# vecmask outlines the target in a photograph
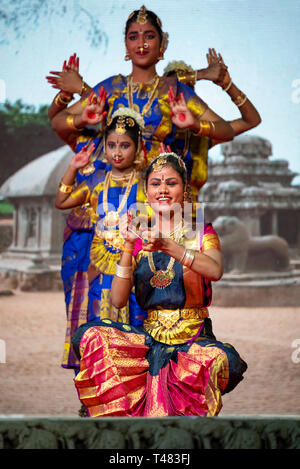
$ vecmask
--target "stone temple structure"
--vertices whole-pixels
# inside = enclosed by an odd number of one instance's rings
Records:
[[[0,194],[11,202],[14,207],[14,213],[12,242],[10,246],[0,257],[0,276],[5,279],[10,278],[15,286],[33,290],[59,288],[61,283],[60,278],[60,269],[63,231],[65,223],[66,213],[57,210],[54,205],[58,185],[74,153],[68,147],[64,146],[34,160],[19,170],[4,183],[0,189]]]
[[[230,305],[300,305],[300,188],[291,185],[295,174],[289,169],[287,160],[270,159],[272,152],[271,143],[261,137],[242,136],[222,146],[224,161],[209,161],[208,183],[200,190],[199,199],[205,203],[205,219],[213,222],[221,240],[225,263],[225,276],[214,285],[213,304]],[[65,146],[38,158],[21,169],[6,181],[0,189],[0,194],[14,205],[13,233],[11,245],[0,255],[0,279],[7,281],[13,279],[13,286],[28,290],[42,290],[62,288],[60,272],[63,232],[67,212],[55,210],[54,202],[59,182],[72,156],[72,151]]]
[[[221,239],[225,262],[225,274],[221,282],[215,285],[217,289],[227,285],[230,289],[237,287],[237,295],[241,296],[243,286],[252,297],[248,300],[253,302],[253,292],[251,285],[256,288],[255,296],[261,290],[265,300],[258,295],[258,304],[264,304],[270,291],[274,299],[273,304],[283,303],[300,304],[299,286],[300,264],[300,187],[290,185],[296,174],[289,169],[288,162],[282,159],[270,159],[272,148],[270,142],[260,137],[246,135],[238,137],[231,142],[222,145],[223,161],[209,161],[208,181],[199,194],[199,199],[204,203],[206,220],[212,221]],[[282,295],[282,299],[275,300],[274,293]],[[286,298],[288,285],[290,298]],[[240,297],[240,304],[245,301]],[[238,297],[233,293],[231,298]]]

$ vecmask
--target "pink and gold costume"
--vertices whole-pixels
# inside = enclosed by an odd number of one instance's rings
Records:
[[[135,294],[140,307],[149,314],[142,327],[136,327],[107,319],[87,323],[79,328],[73,340],[73,345],[80,359],[80,371],[74,380],[80,400],[86,406],[90,417],[115,416],[139,416],[158,417],[176,415],[214,416],[218,414],[222,406],[222,394],[231,391],[242,379],[247,366],[233,346],[217,341],[213,333],[208,311],[212,296],[211,282],[175,261],[173,268],[175,273],[172,283],[164,288],[154,288],[150,283],[153,273],[149,266],[148,253],[141,250],[137,243],[135,251],[136,266],[135,273]],[[193,238],[183,233],[179,243],[191,249],[204,252],[210,249],[220,249],[219,239],[211,224],[206,224],[201,240],[198,232]],[[167,254],[159,251],[153,253],[153,259],[156,269],[165,270],[170,258]]]

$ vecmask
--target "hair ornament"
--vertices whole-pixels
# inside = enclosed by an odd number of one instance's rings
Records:
[[[192,72],[194,71],[192,67],[188,65],[183,61],[172,61],[168,63],[164,70],[164,75],[166,75],[169,73],[176,72],[179,70],[185,72]]]
[[[151,164],[151,165],[154,171],[161,171],[169,163],[167,158],[170,156],[176,158],[180,167],[184,169],[185,172],[186,170],[186,166],[184,162],[180,156],[173,152],[162,152],[164,153],[160,153],[156,159],[155,158]]]
[[[145,6],[143,5],[140,9],[138,13],[137,19],[137,23],[141,24],[145,24],[146,23],[148,18],[147,17],[147,10]]]
[[[125,124],[126,124],[130,127],[134,126],[134,122],[132,121],[135,121],[138,126],[139,126],[141,131],[144,129],[145,125],[144,120],[141,115],[134,110],[129,108],[122,108],[124,107],[120,108],[114,112],[108,125],[110,125],[111,121],[117,117],[121,117],[125,118]]]

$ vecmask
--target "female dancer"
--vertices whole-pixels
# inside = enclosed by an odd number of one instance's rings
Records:
[[[194,228],[184,221],[183,207],[188,183],[186,169],[182,160],[173,153],[163,153],[150,164],[146,170],[145,181],[148,201],[155,213],[155,226],[140,231],[143,242],[135,237],[129,229],[126,234],[126,248],[117,267],[112,286],[112,301],[116,307],[121,307],[127,302],[133,283],[135,287],[136,297],[139,304],[148,314],[141,328],[114,322],[113,318],[82,325],[73,338],[73,344],[81,363],[81,370],[74,380],[81,402],[86,406],[90,417],[111,416],[145,416],[158,417],[172,415],[186,415],[213,416],[218,414],[222,406],[222,394],[231,391],[242,379],[247,366],[232,346],[217,341],[213,333],[208,311],[212,296],[211,283],[220,279],[224,270],[219,240],[211,224],[206,224],[202,231]]]
[[[182,92],[189,108],[198,119],[196,139],[201,139],[202,144],[197,146],[196,153],[191,146],[190,152],[191,156],[188,162],[189,173],[195,172],[193,178],[199,187],[205,182],[207,175],[207,163],[208,137],[213,137],[223,141],[232,140],[233,132],[229,124],[212,111],[189,87],[179,82],[176,77],[159,77],[156,72],[156,64],[162,58],[167,46],[167,34],[163,33],[160,19],[152,12],[142,7],[130,15],[127,21],[125,32],[126,58],[132,62],[132,73],[127,77],[119,75],[108,78],[94,87],[95,94],[103,97],[104,89],[107,97],[105,109],[108,113],[108,119],[118,107],[129,107],[136,110],[143,116],[145,123],[145,128],[143,135],[147,153],[147,159],[149,163],[157,153],[161,142],[169,146],[173,141],[182,140],[182,121],[170,116],[170,107],[168,97],[169,88],[173,87],[175,97],[179,97]],[[98,119],[87,119],[83,112],[87,96],[83,95],[80,101],[56,114],[52,121],[53,128],[65,142],[74,146],[82,145],[88,141],[90,134],[86,131],[87,126],[98,125]],[[100,142],[100,152],[102,147],[102,129],[93,137],[97,147]],[[214,126],[200,125],[202,121],[212,121]]]
[[[143,120],[136,112],[128,109],[120,109],[114,113],[105,132],[105,150],[108,164],[96,173],[95,177],[87,179],[80,184],[74,187],[77,171],[86,165],[94,148],[94,144],[85,147],[74,156],[65,174],[62,179],[56,200],[56,208],[61,209],[68,209],[90,203],[92,212],[91,223],[95,228],[91,239],[85,239],[84,256],[87,260],[84,271],[77,271],[72,281],[71,299],[67,313],[67,327],[63,363],[63,367],[78,368],[78,362],[70,345],[70,339],[77,329],[79,325],[88,321],[108,317],[113,317],[115,321],[119,321],[136,324],[141,324],[144,318],[143,313],[136,305],[134,294],[130,295],[130,309],[128,304],[119,310],[111,305],[110,290],[116,263],[121,257],[124,241],[119,234],[119,217],[126,211],[128,206],[144,201],[145,197],[139,174],[144,162],[144,152],[142,147],[141,132],[143,125]],[[66,262],[64,268],[65,279],[73,273],[73,265]],[[74,231],[75,241],[83,235]],[[65,255],[69,249],[65,246]]]

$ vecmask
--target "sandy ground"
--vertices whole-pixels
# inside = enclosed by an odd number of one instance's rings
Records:
[[[73,382],[73,371],[61,368],[60,363],[62,354],[65,328],[65,318],[64,301],[62,292],[40,293],[26,293],[15,291],[13,296],[0,296],[0,346],[2,350],[0,361],[3,361],[3,344],[5,343],[5,363],[0,363],[0,414],[46,415],[59,416],[76,416],[80,405]],[[220,415],[255,415],[259,414],[300,415],[300,308],[231,308],[211,307],[210,312],[213,321],[215,334],[218,339],[233,344],[248,363],[249,368],[242,383],[231,393],[224,396],[223,407]],[[298,346],[294,343],[298,338]]]

